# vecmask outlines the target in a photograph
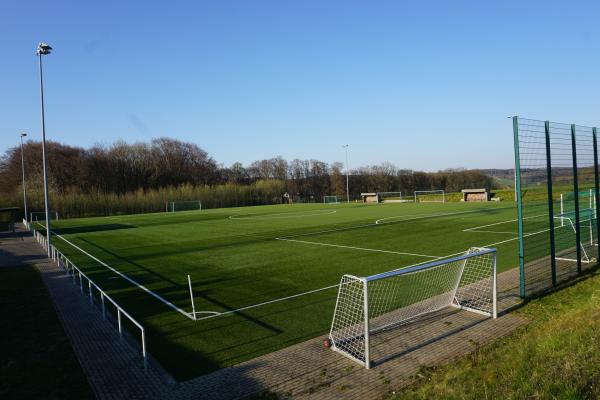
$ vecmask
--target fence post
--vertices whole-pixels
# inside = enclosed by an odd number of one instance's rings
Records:
[[[91,305],[93,305],[93,298],[92,285],[91,280],[88,279],[89,294],[90,304]]]
[[[575,124],[571,124],[571,140],[572,148],[573,170],[573,175],[574,181],[573,185],[574,189],[575,211],[576,247],[577,261],[577,271],[580,275],[582,267],[581,258],[582,256],[581,251],[580,218],[579,211],[580,213],[579,200],[579,192],[577,162],[576,139],[576,128]]]
[[[106,320],[106,318],[105,303],[104,294],[101,290],[101,302],[102,314],[103,320]]]
[[[518,116],[514,116],[513,119],[514,146],[515,152],[515,189],[517,205],[518,221],[519,252],[520,285],[520,295],[523,299],[526,295],[525,286],[525,257],[523,231],[523,213],[522,202],[521,179],[520,162],[519,139],[519,129]]]
[[[144,328],[141,328],[142,347],[143,365],[144,369],[147,369],[147,356],[146,347],[145,332]]]
[[[118,327],[119,335],[121,339],[122,337],[122,330],[121,315],[121,311],[119,307],[117,307],[117,311]]]
[[[555,236],[554,214],[553,207],[553,193],[552,170],[551,154],[550,135],[550,122],[545,120],[545,130],[546,152],[546,161],[547,181],[548,203],[549,229],[550,248],[551,266],[551,271],[552,285],[556,287],[556,259]]]
[[[79,271],[79,276],[80,290],[82,295],[84,294],[83,285],[83,283],[81,271]]]
[[[593,139],[594,161],[594,166],[595,188],[594,187],[595,207],[596,209],[592,216],[596,219],[596,236],[600,235],[600,218],[598,218],[598,213],[600,209],[600,177],[598,163],[598,157],[597,134],[597,129],[595,126],[593,129]],[[597,259],[600,259],[600,244],[597,248]]]

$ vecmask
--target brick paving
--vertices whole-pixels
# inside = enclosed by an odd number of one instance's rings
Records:
[[[423,367],[447,363],[503,336],[526,323],[524,319],[504,312],[496,321],[477,314],[454,309],[445,309],[402,327],[375,336],[372,348],[375,365],[370,371],[322,346],[322,336],[252,360],[180,383],[175,382],[152,358],[147,369],[142,368],[139,348],[120,338],[112,323],[104,321],[98,309],[90,306],[88,301],[54,263],[47,259],[42,248],[29,234],[20,230],[15,234],[0,234],[0,266],[33,262],[41,273],[69,339],[98,399],[198,399],[225,400],[242,398],[267,390],[283,398],[316,399],[381,399],[410,383]],[[499,275],[499,310],[506,310],[518,304],[518,270],[512,270]]]

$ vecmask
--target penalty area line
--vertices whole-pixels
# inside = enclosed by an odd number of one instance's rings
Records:
[[[330,247],[344,248],[347,249],[365,251],[385,253],[414,256],[436,259],[440,256],[436,256],[414,253],[393,251],[387,250],[366,248],[360,247],[341,245],[324,243],[308,241],[291,239],[285,238],[275,238],[275,240],[285,241],[299,243]]]
[[[336,288],[339,288],[340,284],[334,284],[328,286],[288,296],[235,309],[223,312],[217,312],[205,311],[202,313],[210,313],[212,314],[196,319],[199,321],[218,317],[232,315],[247,310],[260,307],[271,304],[293,299]],[[488,248],[513,241],[518,240],[518,237],[484,245],[477,247],[484,247]],[[418,266],[432,261],[428,260],[391,270],[395,271]],[[447,255],[440,257],[436,257],[433,261],[440,260],[451,257],[464,254],[465,250],[457,253]],[[549,229],[535,232],[524,235],[526,237],[543,233],[549,231]],[[275,238],[276,240],[295,241],[290,239],[280,238]],[[312,241],[308,243],[315,244]],[[434,256],[426,256],[430,258]]]

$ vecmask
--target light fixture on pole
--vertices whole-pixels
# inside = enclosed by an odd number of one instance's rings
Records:
[[[347,201],[348,205],[350,203],[349,198],[349,174],[348,155],[348,151],[349,145],[347,144],[343,146],[345,148],[346,152],[346,166],[345,164],[346,170],[346,189]]]
[[[20,136],[21,153],[22,175],[23,196],[24,212],[24,220],[28,222],[28,209],[27,205],[26,186],[25,174],[24,157],[23,138],[27,136],[27,133],[21,133]]]
[[[41,112],[42,134],[43,169],[44,185],[45,216],[46,226],[47,249],[48,257],[51,257],[51,247],[50,216],[49,202],[48,183],[48,168],[46,152],[45,131],[44,99],[43,82],[42,56],[47,55],[51,53],[52,47],[43,42],[38,44],[36,53],[39,59],[40,92],[41,96]]]

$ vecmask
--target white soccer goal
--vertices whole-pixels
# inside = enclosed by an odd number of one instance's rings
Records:
[[[579,211],[580,236],[581,260],[582,263],[591,263],[596,261],[591,250],[592,250],[594,246],[598,246],[597,238],[595,236],[595,228],[596,210],[593,208],[586,208]],[[555,219],[560,220],[560,225],[556,229],[556,235],[560,234],[565,229],[572,233],[572,237],[576,237],[576,216],[574,211],[559,214],[554,216]],[[577,259],[568,257],[565,255],[555,257],[557,260],[577,262]]]
[[[574,212],[575,210],[574,201],[575,197],[573,192],[566,193],[560,193],[560,214],[564,215],[569,212]],[[596,207],[595,200],[596,200],[593,188],[588,190],[580,191],[579,194],[579,202],[580,206],[584,204],[588,205],[588,209],[594,210],[594,219],[596,216]],[[565,226],[565,219],[561,217],[561,226]]]
[[[323,199],[324,204],[338,204],[340,203],[338,197],[336,196],[324,196]]]
[[[383,273],[366,277],[344,275],[341,280],[329,337],[330,344],[332,349],[368,368],[371,366],[370,348],[371,340],[377,333],[409,323],[418,317],[449,307],[455,307],[496,318],[497,314],[496,285],[496,249],[478,248],[471,248],[463,255],[452,258]]]
[[[413,200],[412,198],[408,199],[403,199],[402,196],[402,192],[377,192],[379,202],[384,203],[395,203],[412,202]]]
[[[414,201],[415,203],[419,202],[423,203],[428,202],[434,202],[445,203],[445,190],[423,190],[419,191],[414,191]]]
[[[202,209],[202,204],[200,200],[195,200],[191,201],[172,201],[166,203],[166,211],[169,212],[185,211],[200,210]]]
[[[46,213],[42,211],[43,212],[31,212],[30,215],[30,221],[33,222],[41,221],[45,221],[45,219]],[[59,220],[59,213],[56,211],[51,211],[50,210],[49,215],[50,220]]]

